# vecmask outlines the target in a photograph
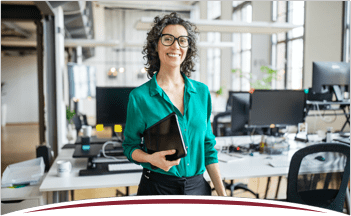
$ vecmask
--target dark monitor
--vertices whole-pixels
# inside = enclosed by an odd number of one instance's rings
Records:
[[[317,93],[321,93],[334,92],[338,101],[343,100],[343,93],[347,91],[349,87],[350,83],[350,63],[344,62],[313,62],[313,72],[312,91]]]
[[[255,90],[250,96],[250,105],[248,125],[250,127],[270,127],[273,123],[277,127],[283,127],[289,125],[298,125],[298,123],[304,122],[305,94],[303,90]]]
[[[246,130],[245,125],[249,124],[248,123],[249,117],[250,97],[250,93],[248,92],[231,92],[229,98],[231,105],[231,131],[233,135],[237,134],[242,135],[244,134]]]
[[[126,123],[127,109],[128,102],[130,93],[135,87],[96,87],[96,124],[103,124],[107,126],[112,126],[116,124],[120,124],[124,125]]]

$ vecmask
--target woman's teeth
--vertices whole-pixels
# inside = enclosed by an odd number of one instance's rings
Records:
[[[179,55],[172,54],[168,54],[168,56],[174,57],[178,57]]]

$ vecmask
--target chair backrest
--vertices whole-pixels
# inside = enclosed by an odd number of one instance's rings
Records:
[[[82,127],[82,122],[79,115],[75,115],[72,119],[75,125],[75,127],[77,131],[77,136],[78,138],[78,134],[80,130]]]
[[[83,125],[88,125],[87,119],[87,115],[82,115],[83,119]]]
[[[288,178],[287,201],[297,203],[321,207],[337,211],[342,212],[345,200],[346,191],[350,175],[350,146],[345,144],[333,143],[323,143],[309,146],[299,150],[292,157],[290,164]]]

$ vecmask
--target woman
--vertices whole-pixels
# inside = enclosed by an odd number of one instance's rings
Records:
[[[225,192],[220,176],[217,153],[214,147],[216,141],[212,132],[210,120],[211,110],[211,99],[207,85],[188,79],[190,73],[194,71],[194,60],[197,51],[196,44],[195,26],[189,22],[184,20],[174,12],[169,15],[165,15],[162,19],[157,16],[154,20],[154,27],[148,32],[147,41],[143,51],[144,58],[147,58],[147,71],[151,80],[135,89],[130,93],[127,111],[127,120],[124,133],[125,139],[123,145],[124,153],[129,160],[144,167],[137,195],[211,195],[211,188],[203,177],[203,173],[207,170],[218,194],[224,196]],[[172,112],[176,112],[186,148],[188,153],[186,157],[173,161],[166,160],[165,156],[174,154],[176,150],[163,151],[150,154],[146,153],[145,147],[141,143],[141,135],[146,129]],[[152,170],[151,165],[158,167],[158,169]]]

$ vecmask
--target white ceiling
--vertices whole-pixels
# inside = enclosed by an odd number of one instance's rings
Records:
[[[191,5],[197,1],[98,1],[97,4],[107,7],[114,8],[128,8],[141,9],[170,10],[177,11],[181,10],[184,11],[188,11],[192,10],[194,6]]]

